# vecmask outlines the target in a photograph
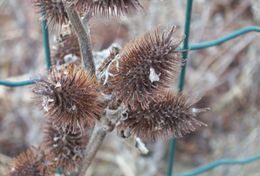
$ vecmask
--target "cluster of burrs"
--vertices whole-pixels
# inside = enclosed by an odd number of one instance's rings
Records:
[[[77,59],[81,60],[82,54],[78,36],[71,32],[65,35],[60,35],[52,52],[52,66],[47,75],[36,81],[33,91],[35,99],[45,113],[44,138],[40,148],[31,148],[17,157],[8,176],[39,176],[54,175],[60,168],[64,175],[78,174],[86,153],[85,149],[88,143],[94,126],[104,122],[103,116],[109,122],[109,113],[121,109],[120,113],[116,119],[113,117],[114,126],[110,130],[117,129],[119,135],[125,138],[133,136],[146,140],[155,140],[159,138],[180,137],[192,132],[197,126],[206,125],[197,118],[198,113],[206,111],[207,108],[198,109],[193,106],[198,103],[182,93],[177,93],[172,89],[177,77],[181,63],[181,54],[177,49],[184,38],[174,36],[176,28],[172,27],[165,29],[159,28],[147,33],[128,43],[123,49],[113,48],[109,56],[104,59],[94,74],[80,65]],[[34,4],[40,12],[44,11],[45,17],[49,24],[62,25],[70,22],[66,9],[68,7],[75,10],[80,16],[86,14],[105,16],[118,16],[128,14],[142,8],[141,4],[136,0],[33,0]],[[74,56],[78,62],[73,61]]]

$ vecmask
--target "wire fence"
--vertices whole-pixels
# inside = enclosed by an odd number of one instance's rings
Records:
[[[189,44],[190,27],[191,21],[193,0],[187,0],[185,23],[184,30],[185,38],[183,43],[183,47],[177,49],[183,51],[182,56],[182,63],[181,70],[179,78],[178,88],[179,92],[182,92],[184,88],[186,70],[188,55],[188,51],[204,49],[222,44],[237,37],[250,32],[260,32],[260,26],[248,26],[237,30],[227,35],[211,41],[205,41],[205,42]],[[260,154],[257,154],[254,156],[243,159],[239,159],[235,160],[231,159],[223,159],[217,160],[200,167],[194,169],[190,171],[179,173],[174,174],[174,169],[173,171],[176,143],[176,139],[171,139],[169,142],[169,150],[167,176],[174,176],[172,175],[181,176],[194,176],[199,175],[220,166],[225,165],[242,165],[249,164],[256,161],[260,160]],[[48,70],[51,66],[51,59],[49,43],[49,36],[47,24],[45,18],[42,18],[41,24],[42,32],[43,45],[45,56],[45,62]],[[35,80],[29,80],[16,81],[0,80],[0,85],[10,87],[18,87],[30,85],[35,83]],[[42,16],[45,17],[44,10]]]

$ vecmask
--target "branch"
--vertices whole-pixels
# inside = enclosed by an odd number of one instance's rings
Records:
[[[80,47],[82,60],[84,67],[93,75],[95,75],[95,66],[92,53],[92,50],[90,38],[88,30],[88,25],[83,25],[79,16],[77,12],[64,2],[64,4],[67,14],[72,25],[75,30],[76,34],[77,35]]]
[[[98,122],[96,123],[90,139],[88,144],[84,153],[86,155],[85,156],[82,162],[81,166],[79,170],[80,176],[85,176],[86,172],[94,158],[101,145],[107,134],[109,132],[113,131],[113,128],[114,130],[116,124],[121,117],[122,112],[125,111],[125,108],[121,107],[117,108],[119,109],[114,110],[106,109],[106,114],[101,118],[100,122]]]
[[[93,131],[89,142],[86,148],[85,152],[85,156],[82,162],[80,170],[80,176],[85,176],[85,174],[90,165],[94,158],[101,145],[107,134],[107,132],[100,124],[96,123],[96,124]]]

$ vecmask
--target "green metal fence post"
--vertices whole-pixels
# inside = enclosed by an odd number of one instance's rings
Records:
[[[46,19],[45,15],[46,17],[45,7],[44,3],[42,3],[41,12],[42,17],[41,24],[42,35],[44,51],[45,53],[45,62],[48,70],[51,66],[51,57],[50,53],[49,38],[48,28]]]
[[[182,50],[187,50],[189,47],[189,43],[190,25],[192,12],[192,8],[193,0],[187,0],[186,14],[185,21],[184,31],[185,37]],[[176,139],[174,138],[175,139],[171,139],[169,145],[169,154],[168,165],[167,176],[172,176],[174,172],[173,172],[175,153],[176,143]],[[183,92],[182,91],[184,87],[185,81],[186,65],[186,61],[188,56],[188,51],[184,51],[182,55],[182,63],[181,70],[179,78],[179,82],[178,86],[179,92]]]

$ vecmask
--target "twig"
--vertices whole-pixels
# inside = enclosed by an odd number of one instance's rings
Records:
[[[92,51],[91,43],[87,24],[83,25],[79,16],[77,12],[68,5],[65,2],[64,5],[68,16],[71,23],[74,28],[77,35],[80,47],[82,60],[84,67],[93,75],[95,75],[95,67],[93,58]],[[86,19],[85,20],[86,22]]]
[[[87,170],[95,156],[102,143],[106,136],[107,132],[100,123],[96,123],[95,127],[93,131],[89,142],[86,148],[85,155],[85,156],[82,163],[80,170],[80,176],[84,176]]]
[[[116,124],[121,117],[122,112],[126,109],[123,107],[119,107],[118,109],[114,110],[106,109],[106,112],[104,116],[102,116],[101,120],[95,124],[95,126],[88,144],[84,153],[85,155],[84,160],[83,158],[82,164],[79,170],[80,176],[85,176],[85,174],[100,147],[108,132],[110,132],[114,130]]]

